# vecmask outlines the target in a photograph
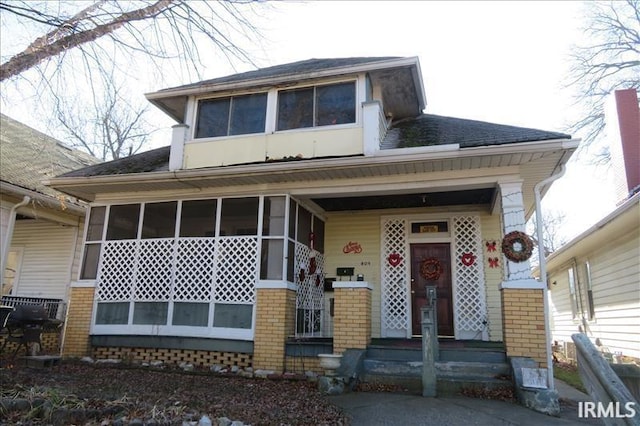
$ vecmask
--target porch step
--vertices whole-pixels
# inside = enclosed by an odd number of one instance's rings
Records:
[[[474,348],[443,348],[441,347],[439,351],[439,361],[473,362],[496,363],[506,363],[507,359],[504,351],[492,349]],[[384,346],[377,346],[373,345],[368,347],[366,355],[367,359],[388,360],[394,360],[412,362],[422,362],[422,350],[420,347],[414,348],[399,348]]]
[[[507,363],[487,362],[440,361],[436,364],[437,389],[438,395],[443,396],[458,394],[462,389],[487,389],[508,388],[513,387],[510,378],[511,372],[510,367]],[[389,360],[365,359],[361,376],[361,380],[368,383],[392,384],[404,386],[410,391],[420,393],[422,388],[422,361]]]

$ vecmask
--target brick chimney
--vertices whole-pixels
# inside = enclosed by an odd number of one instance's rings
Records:
[[[617,180],[616,188],[618,203],[622,202],[640,190],[640,109],[638,101],[638,94],[636,89],[616,90],[614,94],[615,102],[615,110],[617,117],[617,126],[613,122],[611,127],[616,127],[612,133],[618,137],[611,140],[611,145],[612,158]],[[616,139],[620,140],[619,144]]]

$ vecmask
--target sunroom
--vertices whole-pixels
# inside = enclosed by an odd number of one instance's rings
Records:
[[[304,335],[318,334],[321,329],[321,320],[323,279],[324,223],[322,218],[288,195],[262,196],[192,199],[92,206],[88,220],[80,280],[95,281],[95,297],[91,333],[95,336],[168,336],[244,340],[251,341],[254,336],[256,316],[256,287],[296,287],[298,291],[297,310],[297,333]]]

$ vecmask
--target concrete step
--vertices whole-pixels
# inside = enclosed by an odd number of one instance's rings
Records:
[[[439,395],[457,395],[464,389],[486,390],[512,387],[510,364],[501,363],[446,361],[438,361],[436,365],[437,391]],[[360,377],[361,381],[369,383],[386,384],[393,384],[402,386],[413,392],[421,392],[422,384],[423,363],[415,361],[365,359]]]
[[[439,353],[439,361],[479,362],[492,363],[506,363],[507,359],[504,351],[479,348],[440,348]],[[380,346],[368,346],[366,354],[366,358],[380,360],[393,360],[415,362],[422,362],[422,348],[399,348]]]

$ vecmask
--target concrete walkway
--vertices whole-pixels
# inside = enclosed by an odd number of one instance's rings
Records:
[[[515,403],[493,400],[486,400],[462,397],[446,398],[425,398],[419,395],[391,393],[357,392],[329,397],[332,402],[345,410],[351,417],[353,426],[386,425],[401,426],[420,425],[461,425],[465,426],[476,425],[494,426],[499,425],[534,426],[549,425],[602,425],[602,421],[595,419],[579,419],[577,401],[591,400],[588,396],[559,381],[555,384],[562,401],[560,417],[552,417],[531,410]]]

